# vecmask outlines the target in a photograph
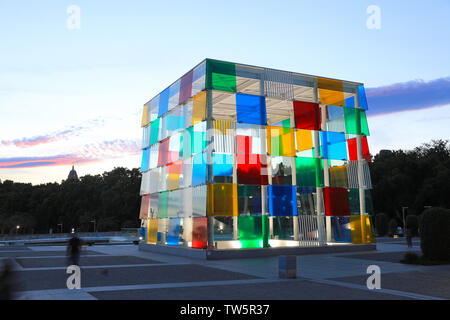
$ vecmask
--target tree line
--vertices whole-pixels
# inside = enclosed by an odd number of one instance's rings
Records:
[[[94,231],[94,224],[97,231],[115,231],[121,228],[139,227],[140,191],[141,174],[138,169],[129,169],[120,167],[99,175],[86,175],[77,180],[66,180],[59,183],[50,183],[38,185],[19,183],[7,180],[0,183],[0,234],[23,233],[48,233],[50,228],[55,232],[70,232],[72,227],[79,231]],[[370,167],[373,189],[371,191],[375,213],[384,213],[391,221],[396,220],[398,225],[402,225],[402,208],[407,207],[406,214],[418,216],[428,207],[439,207],[450,208],[450,147],[448,141],[434,140],[411,150],[382,151],[373,157]]]

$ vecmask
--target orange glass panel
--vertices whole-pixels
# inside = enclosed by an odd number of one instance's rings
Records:
[[[237,184],[218,183],[216,184],[208,184],[207,209],[207,216],[238,216],[237,193]]]
[[[193,101],[192,120],[192,125],[193,125],[206,119],[206,108],[207,96],[206,91],[203,91],[193,97]]]
[[[350,224],[351,232],[352,244],[363,244],[376,243],[371,222],[369,216],[363,215],[351,215],[350,218]]]
[[[318,85],[320,101],[321,104],[339,106],[345,106],[345,99],[343,89],[343,82],[339,80],[328,79],[324,78],[318,78]]]
[[[148,226],[147,241],[148,244],[156,244],[157,242],[158,223],[159,218],[150,218],[148,222]]]
[[[142,127],[146,126],[149,122],[148,110],[148,106],[146,105],[144,105],[142,117],[141,127]]]
[[[313,148],[313,137],[312,132],[314,131],[308,130],[298,129],[295,131],[296,137],[296,151],[300,152],[301,151],[309,150]]]

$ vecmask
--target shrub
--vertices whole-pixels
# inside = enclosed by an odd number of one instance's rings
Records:
[[[378,236],[385,236],[388,232],[388,225],[389,221],[388,216],[384,213],[380,213],[375,216],[375,226]]]
[[[412,235],[417,235],[418,233],[418,217],[415,215],[408,215],[406,218],[406,225],[407,229],[410,229],[412,233]]]
[[[395,233],[398,226],[398,224],[396,220],[392,218],[389,222],[388,227],[388,232],[390,236],[394,235],[394,233]]]
[[[420,232],[421,243],[421,247],[424,258],[432,260],[444,260],[442,261],[450,260],[450,211],[442,208],[431,208],[424,211],[420,226],[421,234]]]

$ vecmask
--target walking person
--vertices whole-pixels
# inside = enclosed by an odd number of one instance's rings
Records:
[[[412,246],[412,230],[409,228],[407,228],[406,233],[406,237],[408,248],[411,248]]]
[[[68,243],[67,250],[67,254],[69,257],[69,265],[77,265],[78,267],[79,262],[79,258],[81,247],[81,240],[77,237],[78,236],[74,233]]]

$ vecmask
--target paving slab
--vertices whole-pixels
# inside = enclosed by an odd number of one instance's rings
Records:
[[[344,255],[339,255],[335,257],[343,257],[351,259],[358,259],[376,261],[382,261],[396,263],[400,263],[406,253],[415,253],[419,255],[420,257],[421,253],[420,251],[397,251],[393,252],[389,252],[367,253],[360,254]]]
[[[435,267],[428,267],[428,270],[424,271],[416,271],[393,273],[381,273],[381,289],[389,289],[415,293],[419,294],[432,296],[441,298],[450,299],[450,266],[433,269]],[[335,281],[346,282],[361,285],[366,285],[367,275],[365,276],[360,276],[336,278],[330,279]]]
[[[94,266],[117,265],[146,264],[153,264],[162,263],[159,261],[130,256],[92,256],[86,255],[80,257],[79,263],[80,267],[87,266]],[[67,267],[67,257],[58,257],[54,258],[41,259],[31,258],[16,258],[15,260],[24,268],[34,268],[57,267]]]
[[[234,280],[247,279],[253,279],[257,277],[240,273],[227,271],[193,264],[187,265],[168,265],[158,266],[111,268],[81,268],[81,287],[87,287],[106,286],[129,285],[161,283],[201,281]],[[59,289],[66,288],[66,283],[68,276],[64,270],[36,270],[28,271],[15,271],[14,274],[18,280],[17,290],[21,291]]]
[[[214,286],[171,288],[117,291],[91,292],[90,294],[98,299],[117,300],[164,300],[168,299],[173,300],[278,300],[316,300],[320,299],[335,300],[346,300],[350,299],[359,300],[371,299],[400,300],[407,298],[388,294],[380,293],[368,290],[360,290],[315,283],[308,281],[297,280],[286,282],[283,281],[272,283],[240,284]]]

